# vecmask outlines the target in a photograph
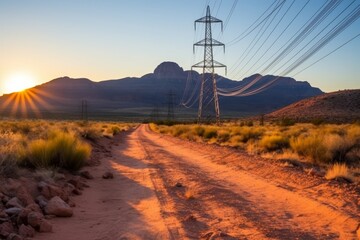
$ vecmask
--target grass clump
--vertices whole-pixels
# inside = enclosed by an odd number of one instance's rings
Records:
[[[330,167],[327,171],[325,177],[328,180],[339,178],[343,178],[350,182],[353,182],[353,177],[349,170],[349,168],[343,163],[336,163]]]
[[[89,145],[85,143],[79,141],[73,134],[60,132],[62,133],[56,133],[51,136],[46,140],[40,139],[41,140],[36,140],[30,143],[27,150],[28,157],[25,161],[25,165],[37,168],[62,168],[73,171],[79,170],[83,166],[89,158],[91,153],[91,149]]]
[[[269,136],[264,136],[259,142],[259,146],[265,150],[268,151],[273,151],[280,150],[284,148],[288,148],[289,146],[289,140],[288,138],[281,135],[273,135]]]

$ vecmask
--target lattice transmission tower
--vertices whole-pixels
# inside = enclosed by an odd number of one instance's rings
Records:
[[[196,23],[205,23],[205,38],[200,41],[195,43],[193,47],[195,53],[195,47],[200,46],[204,47],[204,60],[192,66],[192,68],[202,68],[203,72],[201,76],[201,84],[199,96],[198,121],[200,123],[205,120],[210,122],[215,116],[217,125],[220,123],[220,110],[216,83],[215,72],[215,68],[224,67],[226,72],[227,70],[226,66],[214,60],[213,55],[213,47],[222,46],[225,53],[225,45],[222,43],[212,38],[212,24],[217,23],[221,23],[221,31],[223,31],[223,22],[215,17],[211,16],[210,12],[210,8],[211,7],[207,6],[206,16],[199,19],[195,21],[194,26],[196,31]]]

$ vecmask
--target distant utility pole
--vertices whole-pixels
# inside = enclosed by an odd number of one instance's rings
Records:
[[[150,115],[151,121],[155,122],[159,120],[160,118],[159,108],[157,104],[156,104],[153,109]]]
[[[205,23],[205,38],[202,40],[194,44],[194,52],[195,50],[195,46],[204,46],[204,60],[192,66],[192,68],[203,68],[203,73],[201,79],[201,86],[199,96],[198,123],[201,123],[204,117],[210,122],[212,117],[211,115],[212,109],[208,115],[204,113],[210,106],[210,109],[213,102],[215,109],[216,124],[220,124],[220,112],[217,89],[215,75],[215,68],[224,67],[226,72],[226,66],[218,62],[213,59],[213,46],[222,46],[225,53],[225,45],[222,43],[212,38],[212,30],[211,26],[215,23],[221,23],[221,30],[223,30],[223,22],[215,17],[211,16],[210,12],[210,8],[211,7],[207,6],[206,16],[199,19],[195,21],[194,25],[196,31],[196,23]]]
[[[168,96],[167,107],[168,107],[167,116],[167,120],[170,121],[175,119],[174,108],[174,100],[175,94],[171,91],[173,90],[170,90],[167,96]]]
[[[88,121],[88,107],[87,100],[82,100],[81,103],[81,119],[84,121]]]

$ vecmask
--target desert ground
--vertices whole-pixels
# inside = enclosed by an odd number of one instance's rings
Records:
[[[301,167],[255,156],[231,148],[188,141],[152,132],[148,125],[141,125],[135,130],[123,133],[111,139],[102,139],[94,153],[101,160],[98,166],[86,168],[95,178],[87,181],[89,188],[84,191],[82,195],[72,198],[76,205],[73,218],[54,218],[49,221],[53,224],[53,233],[38,233],[34,239],[42,240],[49,239],[93,239],[97,240],[118,239],[359,239],[360,201],[359,185],[325,180],[315,174],[304,174]],[[114,179],[103,179],[101,175],[110,170],[114,175]]]

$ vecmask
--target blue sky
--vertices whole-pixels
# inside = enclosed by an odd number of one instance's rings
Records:
[[[193,22],[205,14],[205,7],[208,3],[214,16],[225,21],[234,2],[233,0],[130,0],[101,0],[96,1],[86,0],[31,0],[0,0],[0,83],[9,81],[10,76],[20,72],[32,75],[38,85],[60,76],[83,77],[96,81],[134,76],[140,76],[153,71],[156,66],[164,61],[174,61],[187,70],[194,63],[201,60],[201,53],[200,49],[193,55],[192,44],[203,37],[202,26],[194,32]],[[222,51],[214,51],[217,60],[227,65],[229,69],[228,77],[235,80],[259,72],[265,74],[281,74],[282,70],[275,71],[278,67],[262,72],[261,62],[267,57],[259,58],[290,21],[306,2],[305,0],[296,0],[273,33],[260,49],[260,44],[294,0],[286,0],[273,20],[273,24],[268,26],[263,38],[251,48],[247,48],[255,38],[260,27],[247,37],[233,45],[227,44],[225,55]],[[307,81],[312,85],[318,87],[327,92],[342,89],[360,88],[360,37],[359,37],[328,57],[294,77],[298,80]],[[226,44],[245,31],[274,1],[262,0],[239,0],[223,34],[220,34],[220,27],[214,27],[213,36]],[[281,47],[289,43],[290,37],[318,10],[325,0],[312,0],[284,34],[268,52],[268,56],[275,55]],[[360,20],[359,19],[303,64],[287,75],[291,76],[356,35],[360,33]],[[316,42],[310,40],[352,1],[344,0],[312,34],[294,50],[292,54]],[[250,49],[247,58],[240,59],[240,65],[236,64],[240,56],[245,56],[245,49]],[[291,53],[279,66],[291,63]],[[349,9],[353,9],[360,4],[360,0],[355,0]],[[259,52],[250,58],[258,48]],[[4,92],[0,85],[0,95]],[[220,69],[219,74],[225,73]]]

